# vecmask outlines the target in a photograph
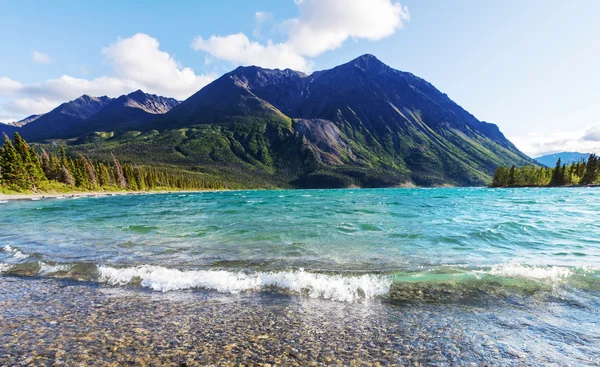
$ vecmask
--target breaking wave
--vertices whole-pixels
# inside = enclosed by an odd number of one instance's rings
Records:
[[[306,272],[302,270],[285,272],[260,272],[254,273],[234,272],[222,270],[193,270],[185,271],[157,266],[144,265],[139,267],[119,268],[107,266],[99,266],[99,282],[115,285],[124,285],[138,282],[142,286],[158,291],[167,291],[198,288],[214,290],[225,293],[236,293],[274,288],[301,294],[311,297],[350,302],[360,299],[368,299],[387,294],[392,280],[386,277],[367,275],[345,277],[338,275],[331,275]]]
[[[87,263],[62,264],[49,261],[24,261],[30,256],[6,245],[2,250],[10,255],[8,262],[0,263],[0,274],[19,276],[36,276],[91,281],[112,286],[139,286],[161,292],[194,289],[203,289],[226,293],[253,292],[271,290],[336,301],[349,302],[379,298],[385,298],[395,301],[426,301],[449,302],[490,297],[509,297],[515,295],[552,294],[570,288],[600,291],[600,269],[585,267],[539,266],[516,264],[499,264],[486,269],[444,268],[418,272],[401,272],[382,274],[338,274],[313,272],[302,270],[248,272],[240,270],[192,269],[181,269],[150,265],[120,267]]]
[[[3,247],[3,249],[4,251],[11,254],[14,259],[20,260],[25,259],[29,257],[29,255],[27,254],[22,253],[20,250],[14,248],[9,245],[7,245]]]

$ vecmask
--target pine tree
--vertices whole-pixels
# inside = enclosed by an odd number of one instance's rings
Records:
[[[18,152],[9,138],[5,134],[4,139],[4,145],[2,157],[0,157],[0,168],[1,166],[3,180],[6,185],[14,189],[30,189],[27,171],[21,155]]]
[[[59,169],[58,178],[59,181],[65,184],[70,186],[74,186],[75,185],[75,181],[72,175],[66,166],[62,165],[61,165]]]
[[[509,171],[509,179],[508,186],[513,187],[517,186],[516,168],[515,165],[512,165]]]
[[[98,182],[96,172],[93,166],[88,159],[87,159],[82,155],[80,153],[80,159],[85,170],[85,175],[87,175],[87,187],[91,189],[96,189],[98,185]]]
[[[113,161],[114,169],[115,181],[116,185],[120,188],[126,188],[127,186],[127,182],[124,175],[123,169],[118,161],[115,156],[111,153],[111,156]]]
[[[598,174],[599,176],[598,167],[598,160],[596,154],[591,154],[588,159],[585,172],[582,179],[580,183],[584,185],[595,184],[598,180]]]
[[[561,167],[562,169],[561,159],[559,158],[554,169],[552,173],[552,178],[550,184],[552,186],[561,186],[563,181],[561,177]]]
[[[38,156],[21,137],[18,133],[14,133],[14,147],[21,157],[26,174],[28,188],[31,188],[35,191],[37,191],[37,185],[42,182],[46,181],[46,177],[42,169],[40,161]]]

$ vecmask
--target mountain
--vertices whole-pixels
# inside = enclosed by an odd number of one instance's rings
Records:
[[[77,126],[72,128],[61,137],[75,137],[99,131],[125,131],[143,128],[143,125],[154,118],[158,115],[166,113],[180,103],[176,99],[159,96],[152,94],[148,94],[138,90],[127,95],[123,95],[111,101],[99,111],[88,118],[82,123]]]
[[[590,153],[568,152],[561,152],[559,153],[549,154],[534,158],[539,163],[548,167],[554,167],[560,157],[562,164],[569,164],[589,159]]]
[[[36,140],[79,137],[69,142],[72,150],[100,159],[109,159],[111,152],[125,160],[146,164],[167,164],[264,186],[324,187],[422,185],[483,185],[489,183],[494,170],[501,165],[536,164],[533,160],[522,153],[505,137],[496,125],[480,121],[426,81],[412,74],[393,69],[371,55],[364,55],[345,64],[309,75],[288,69],[266,69],[254,66],[240,67],[214,81],[181,103],[139,91],[116,99],[97,100],[95,112],[76,120],[62,128],[31,135]],[[58,114],[54,110],[23,127],[24,132],[48,124]]]
[[[93,97],[84,95],[76,99],[62,104],[51,111],[33,120],[19,129],[19,133],[25,138],[32,141],[41,141],[47,139],[66,137],[70,135],[70,131],[77,128],[85,120],[99,111],[110,103],[113,99],[105,96],[101,97]]]
[[[39,114],[35,115],[36,114],[26,117],[26,118],[19,121],[13,123],[14,126],[18,127],[22,127],[34,121],[43,116],[43,114]]]
[[[155,129],[165,131],[185,128],[200,129],[219,138],[221,145],[209,144],[213,155],[201,157],[193,152],[188,153],[195,160],[218,161],[224,157],[236,157],[255,166],[255,161],[273,170],[285,170],[287,164],[299,168],[298,182],[304,185],[342,185],[349,184],[384,186],[410,181],[422,185],[455,184],[459,185],[484,184],[498,165],[510,163],[519,165],[535,163],[520,151],[500,132],[496,125],[480,121],[426,81],[411,74],[392,69],[371,55],[364,55],[346,64],[308,75],[290,70],[272,70],[255,67],[240,67],[216,80],[152,123]],[[281,151],[282,147],[296,151]]]
[[[123,95],[115,99],[107,97],[93,97],[84,95],[72,101],[63,104],[48,113],[41,115],[33,115],[15,124],[22,129],[17,130],[27,139],[33,141],[41,141],[51,139],[61,139],[72,138],[100,131],[125,131],[139,128],[145,123],[160,114],[164,114],[180,102],[174,99],[145,93],[139,90],[127,95]]]
[[[18,130],[18,127],[17,127],[10,123],[4,123],[0,122],[0,144],[2,141],[4,133],[10,137],[14,134],[14,132]]]

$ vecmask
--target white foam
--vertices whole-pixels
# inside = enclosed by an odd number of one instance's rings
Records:
[[[0,274],[8,271],[13,266],[10,264],[0,263]]]
[[[23,253],[17,249],[14,248],[9,245],[5,245],[4,248],[3,248],[5,252],[8,252],[12,254],[12,257],[18,260],[24,259],[29,257],[29,255]]]
[[[259,290],[270,287],[275,287],[307,295],[312,298],[320,298],[338,301],[350,302],[365,299],[369,299],[388,293],[392,279],[371,275],[353,276],[349,277],[310,273],[302,270],[287,272],[262,272],[252,273],[234,272],[219,270],[198,270],[184,271],[156,266],[144,265],[139,267],[119,268],[104,266],[99,266],[100,281],[106,283],[114,285],[125,285],[135,280],[140,280],[142,286],[158,291],[167,291],[198,288],[209,289],[227,293],[236,293],[253,290]]]
[[[17,250],[13,254],[13,258],[17,259],[18,260],[25,259],[29,257],[29,255],[27,254],[25,254]]]
[[[45,275],[52,274],[63,271],[67,271],[70,270],[71,266],[69,265],[63,264],[59,264],[53,265],[43,262],[39,262],[40,268],[38,275]]]
[[[557,281],[565,279],[573,274],[573,270],[567,267],[555,266],[539,266],[523,265],[518,263],[516,264],[502,264],[493,266],[490,271],[489,274],[496,276],[507,277],[514,277],[538,280],[546,280]]]

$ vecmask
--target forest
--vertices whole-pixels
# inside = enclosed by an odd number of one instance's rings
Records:
[[[81,154],[74,156],[68,154],[64,146],[59,146],[56,152],[49,152],[41,146],[34,150],[17,132],[12,140],[4,134],[4,143],[0,150],[0,193],[43,192],[100,191],[153,191],[178,190],[229,189],[228,184],[216,178],[185,170],[166,167],[152,167],[128,163],[122,163],[112,154],[109,161],[93,160]]]
[[[595,185],[600,183],[600,174],[598,158],[595,154],[591,154],[588,159],[568,165],[562,163],[559,157],[555,167],[551,168],[531,165],[519,167],[512,166],[510,167],[502,166],[497,168],[490,187],[546,187]]]

